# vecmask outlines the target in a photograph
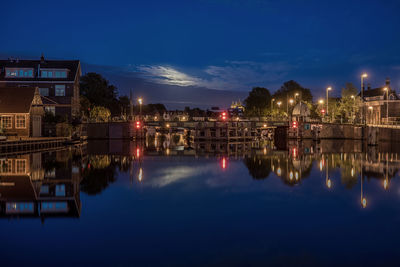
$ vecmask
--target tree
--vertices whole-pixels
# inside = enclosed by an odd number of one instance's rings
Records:
[[[96,121],[100,121],[107,122],[109,119],[111,115],[110,110],[106,108],[101,106],[95,106],[94,108],[90,110],[90,118],[96,120]]]
[[[311,93],[310,89],[302,87],[300,84],[295,81],[291,80],[284,83],[279,90],[277,90],[273,95],[274,100],[275,98],[275,103],[279,102],[280,101],[282,103],[280,108],[286,112],[289,99],[294,99],[292,100],[297,101],[294,104],[300,101],[311,104],[313,101],[313,97]],[[295,106],[293,105],[288,109],[291,113],[291,109]],[[296,94],[298,94],[297,98]]]
[[[80,94],[88,100],[92,106],[100,106],[108,108],[113,114],[120,114],[119,102],[117,98],[118,93],[117,89],[114,85],[110,85],[108,80],[104,78],[99,74],[91,72],[81,77],[80,86]]]
[[[357,88],[351,83],[346,83],[346,86],[342,88],[341,93],[341,98],[337,108],[337,112],[340,116],[342,122],[353,122],[356,116],[359,111],[359,108],[361,100],[359,96],[357,96],[357,92],[358,92]]]
[[[271,95],[268,89],[261,87],[254,87],[250,92],[248,97],[246,98],[244,102],[246,107],[246,114],[249,116],[260,116],[265,115],[268,111],[269,106],[270,108],[271,96]]]

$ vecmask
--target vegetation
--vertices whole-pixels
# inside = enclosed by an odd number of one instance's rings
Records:
[[[267,114],[268,112],[268,108],[270,108],[271,99],[271,95],[268,89],[261,87],[254,87],[247,98],[244,101],[246,109],[245,109],[247,117],[248,116],[263,116]]]
[[[109,110],[106,108],[101,106],[97,106],[90,110],[90,118],[96,121],[101,122],[107,122],[110,118],[111,114]]]

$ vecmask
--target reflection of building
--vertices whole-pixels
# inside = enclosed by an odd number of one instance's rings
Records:
[[[3,128],[8,136],[40,137],[42,134],[42,117],[44,114],[43,104],[37,88],[30,87],[14,88],[7,87],[2,89],[0,86],[0,128]]]
[[[22,216],[41,217],[58,216],[79,217],[81,207],[79,194],[80,174],[80,168],[74,165],[70,159],[60,163],[64,166],[61,168],[56,168],[57,164],[52,167],[53,157],[66,152],[60,151],[49,157],[40,153],[32,154],[1,160],[0,187],[0,216]],[[43,167],[42,160],[46,161],[45,168]]]

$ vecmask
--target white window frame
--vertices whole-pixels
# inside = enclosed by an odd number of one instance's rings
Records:
[[[19,174],[24,173],[26,173],[27,169],[26,171],[26,159],[16,159],[15,168],[15,172]],[[18,164],[23,163],[23,169],[20,169],[21,166]]]
[[[1,115],[0,118],[0,126],[4,127],[4,129],[12,129],[13,127],[12,128],[13,124],[13,115]],[[10,120],[9,127],[4,126],[4,118],[10,118]]]
[[[26,115],[15,115],[15,128],[18,129],[26,129]],[[23,117],[23,125],[25,126],[18,126],[19,118],[19,117]]]
[[[68,76],[68,69],[45,69],[43,68],[39,71],[41,71],[40,76],[42,78],[49,78],[62,79],[66,79]],[[57,73],[62,74],[64,74],[65,75],[57,76]],[[47,73],[46,74],[46,76],[43,75],[43,72]],[[51,76],[49,75],[51,72]]]
[[[6,160],[1,160],[0,163],[0,173],[5,174],[11,174],[12,172],[12,160],[10,159]],[[6,167],[7,169],[5,170],[4,168]]]

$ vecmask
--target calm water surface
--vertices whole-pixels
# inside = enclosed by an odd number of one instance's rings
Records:
[[[1,204],[0,241],[0,266],[33,265],[45,266],[102,265],[116,266],[203,265],[334,265],[338,264],[375,265],[399,265],[400,186],[398,175],[400,156],[392,146],[364,147],[360,144],[333,141],[320,144],[292,144],[287,150],[279,151],[262,146],[230,146],[205,144],[192,149],[177,146],[166,149],[132,143],[104,142],[91,143],[81,148],[25,155],[1,155],[0,198]]]

